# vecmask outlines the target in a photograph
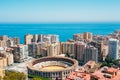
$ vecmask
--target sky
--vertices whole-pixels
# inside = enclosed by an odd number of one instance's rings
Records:
[[[44,23],[69,22],[120,22],[120,0],[0,0],[0,23]]]

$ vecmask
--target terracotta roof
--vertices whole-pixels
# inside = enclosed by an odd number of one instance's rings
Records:
[[[68,76],[66,80],[72,80],[79,79],[90,80],[90,74],[88,74],[84,72],[78,71],[74,71],[76,72],[71,72]]]
[[[117,72],[118,70],[119,69],[112,68],[108,68],[107,72],[112,72],[110,73],[114,72]]]

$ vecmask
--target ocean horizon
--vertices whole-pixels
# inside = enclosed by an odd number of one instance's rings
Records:
[[[24,35],[29,33],[30,34],[55,34],[59,35],[60,41],[62,42],[63,40],[63,42],[67,40],[67,39],[71,39],[73,38],[73,34],[87,32],[92,32],[94,36],[95,35],[106,35],[112,33],[116,30],[120,30],[120,23],[30,23],[32,24],[28,23],[19,23],[21,24],[15,23],[0,23],[0,35],[8,35],[10,37],[20,37],[20,42],[23,43],[24,43]]]

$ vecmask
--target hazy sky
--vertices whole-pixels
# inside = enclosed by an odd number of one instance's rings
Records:
[[[120,22],[120,0],[0,0],[0,22],[19,22],[17,23],[26,22],[61,22]]]

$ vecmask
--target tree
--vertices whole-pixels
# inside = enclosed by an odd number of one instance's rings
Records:
[[[103,62],[101,66],[101,67],[106,66],[111,67],[111,65],[106,62]]]
[[[18,72],[9,71],[5,71],[5,75],[3,79],[4,80],[26,80],[26,75],[24,73]]]
[[[113,59],[109,57],[108,57],[104,60],[108,63],[112,63],[113,61]]]
[[[120,59],[116,60],[113,59],[109,57],[108,56],[105,60],[105,62],[102,62],[102,63],[101,67],[106,66],[111,67],[112,66],[116,66],[120,67]]]
[[[34,77],[33,80],[43,80],[37,77]]]
[[[65,53],[65,55],[66,57],[70,57],[69,53]]]

